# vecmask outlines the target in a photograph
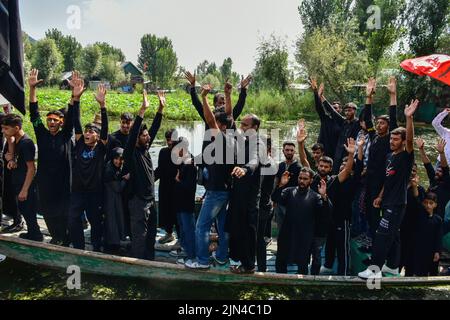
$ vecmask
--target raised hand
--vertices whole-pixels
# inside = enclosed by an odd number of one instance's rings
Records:
[[[396,95],[397,93],[397,81],[395,77],[393,76],[389,78],[389,83],[388,81],[387,89],[390,95]]]
[[[230,96],[232,92],[233,88],[233,86],[229,81],[229,79],[227,79],[225,83],[225,89],[224,87],[225,95]]]
[[[325,87],[324,83],[321,83],[321,84],[318,90],[319,97],[323,98],[325,89]]]
[[[69,86],[72,88],[74,88],[77,81],[81,79],[80,74],[78,71],[74,70],[72,73],[72,77],[71,78],[68,82]]]
[[[320,184],[318,190],[319,194],[323,197],[326,197],[327,191],[327,184],[325,180],[320,180]]]
[[[360,135],[362,136],[358,139],[357,143],[357,147],[360,148],[364,147],[364,146],[366,142],[365,136],[364,135]]]
[[[158,91],[157,94],[159,101],[160,107],[164,108],[168,105],[166,103],[166,99],[165,92],[163,91]]]
[[[148,94],[146,90],[143,90],[143,96],[142,109],[147,110],[149,108],[150,104],[148,98]]]
[[[202,87],[202,91],[201,93],[202,97],[206,97],[210,92],[212,89],[212,88],[211,84],[207,84],[203,86]]]
[[[310,77],[310,82],[311,88],[314,92],[318,91],[318,88],[317,79],[313,77]]]
[[[445,147],[447,143],[444,139],[440,138],[439,138],[436,146],[436,150],[437,150],[439,154],[443,154],[445,150]]]
[[[308,134],[306,130],[305,120],[304,119],[300,119],[298,123],[297,140],[298,144],[303,144],[306,140],[308,136]]]
[[[291,177],[290,178],[290,174],[287,170],[286,173],[285,171],[281,177],[280,181],[279,186],[282,187],[286,186],[289,182]]]
[[[349,154],[354,154],[356,151],[356,143],[354,139],[353,138],[349,138],[348,140],[347,138],[347,144],[345,145],[344,146],[346,150]]]
[[[38,79],[39,71],[36,69],[32,69],[30,72],[29,76],[28,81],[30,88],[35,88],[43,82],[45,80],[40,79],[40,80]]]
[[[417,100],[412,100],[410,105],[405,107],[404,114],[407,117],[413,117],[414,114],[418,108],[419,104],[419,100],[415,99]]]
[[[74,98],[78,98],[79,99],[87,89],[87,88],[84,87],[85,84],[83,79],[77,78],[76,80],[72,82],[73,87],[72,88],[72,94]]]
[[[187,70],[184,74],[186,79],[190,84],[193,87],[195,87],[196,83],[196,73],[192,74],[188,71]]]
[[[367,97],[373,97],[375,95],[376,91],[376,86],[377,84],[376,79],[372,78],[369,78],[368,85],[367,83],[366,89],[366,93]]]
[[[248,77],[241,81],[240,85],[241,89],[247,89],[248,87],[251,83],[253,79],[252,75],[249,75]]]
[[[98,88],[97,89],[97,93],[95,94],[95,98],[96,100],[102,108],[104,108],[106,104],[106,96],[107,92],[106,87],[104,84],[99,84]]]
[[[410,183],[413,188],[414,188],[418,187],[419,183],[419,175],[417,175],[415,176],[410,179]]]
[[[425,142],[424,141],[422,138],[417,138],[416,141],[416,145],[420,150],[424,149]]]

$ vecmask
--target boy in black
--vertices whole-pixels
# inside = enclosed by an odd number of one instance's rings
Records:
[[[35,241],[43,241],[43,236],[37,223],[36,196],[36,189],[34,179],[36,171],[35,160],[35,154],[36,150],[33,142],[24,132],[22,128],[23,121],[21,117],[13,114],[9,114],[4,117],[2,121],[2,133],[6,138],[13,137],[15,142],[14,152],[16,159],[16,167],[12,169],[11,179],[17,205],[20,214],[24,217],[27,227],[28,232],[20,235],[21,238]]]
[[[436,194],[429,192],[418,206],[418,210],[416,213],[416,221],[414,237],[414,250],[412,262],[412,272],[413,276],[425,277],[428,276],[437,276],[441,250],[442,250],[443,226],[443,221],[441,217],[434,214],[434,211],[437,207],[438,200]],[[421,201],[419,198],[416,198],[417,203]],[[416,189],[415,194],[418,195],[418,190]]]
[[[145,91],[143,103],[138,115],[135,120],[124,152],[125,167],[128,168],[130,175],[130,199],[129,204],[131,228],[132,252],[133,257],[140,259],[154,260],[155,256],[154,248],[156,235],[157,215],[155,204],[155,196],[154,183],[155,179],[153,165],[149,150],[154,140],[161,125],[162,119],[162,113],[166,102],[164,92],[158,92],[159,102],[159,109],[153,121],[152,127],[148,130],[146,126],[142,124],[145,113],[149,107],[148,97]]]
[[[417,141],[422,161],[425,167],[430,184],[429,190],[437,195],[438,204],[436,210],[436,214],[443,218],[444,218],[445,214],[445,209],[450,200],[450,176],[448,163],[448,159],[446,158],[445,151],[446,141],[442,139],[439,139],[436,148],[440,156],[440,162],[439,167],[435,170],[430,160],[426,154],[424,148],[424,142],[422,139],[418,139]]]
[[[46,118],[47,128],[45,127],[40,115],[37,98],[36,87],[43,81],[38,79],[39,70],[33,69],[30,73],[28,81],[30,88],[30,118],[33,126],[37,141],[39,155],[38,158],[38,168],[36,179],[39,196],[39,211],[44,217],[48,229],[52,238],[50,242],[52,244],[62,245],[67,242],[67,208],[69,204],[70,192],[70,150],[72,146],[71,141],[73,134],[73,116],[72,116],[74,105],[79,109],[79,103],[81,96],[85,90],[83,81],[79,77],[78,72],[74,72],[70,83],[73,89],[71,102],[69,103],[68,114],[66,118],[61,111],[55,111],[48,113]]]
[[[419,105],[419,100],[414,100],[409,106],[405,107],[406,129],[399,128],[391,132],[390,144],[392,153],[388,155],[386,165],[386,177],[382,193],[374,202],[374,207],[382,207],[383,215],[377,231],[373,245],[372,264],[382,270],[375,273],[375,277],[381,277],[383,273],[399,275],[400,253],[400,227],[404,216],[407,198],[407,189],[411,174],[414,161],[414,129],[413,116]],[[358,274],[360,278],[366,279],[373,276],[372,268],[370,268]]]
[[[69,234],[70,240],[74,248],[84,250],[85,248],[85,241],[82,222],[82,216],[85,211],[91,227],[91,241],[94,251],[101,251],[103,231],[101,210],[103,194],[103,175],[105,163],[106,147],[108,140],[108,120],[106,108],[106,90],[105,86],[101,84],[98,88],[97,93],[95,97],[101,108],[101,114],[102,120],[101,131],[95,124],[90,124],[86,126],[83,134],[80,118],[80,109],[75,107],[74,110],[74,120],[76,144],[75,147],[75,156],[72,173],[72,192],[70,201],[69,218]]]

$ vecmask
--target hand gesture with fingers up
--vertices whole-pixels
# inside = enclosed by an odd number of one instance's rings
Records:
[[[97,89],[97,93],[95,94],[95,98],[101,107],[101,108],[105,108],[106,104],[106,96],[107,92],[106,87],[104,84],[99,84]]]
[[[248,77],[241,81],[240,85],[241,89],[247,89],[248,87],[251,83],[253,79],[252,75],[249,75]]]
[[[29,76],[28,81],[30,88],[34,89],[35,88],[43,82],[45,80],[39,79],[38,80],[39,70],[35,69],[32,69],[30,72]]]
[[[210,92],[212,90],[212,86],[211,84],[207,84],[203,86],[202,87],[202,91],[201,93],[202,97],[207,97],[207,96]]]
[[[190,83],[191,87],[195,87],[196,83],[196,73],[192,74],[188,71],[184,72],[186,80]]]
[[[407,105],[405,108],[404,113],[407,118],[409,118],[413,117],[414,114],[418,108],[419,104],[419,100],[415,99],[417,100],[412,100],[409,106]]]

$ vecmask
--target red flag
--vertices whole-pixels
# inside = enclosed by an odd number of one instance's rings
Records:
[[[450,56],[441,54],[435,54],[433,55],[406,60],[401,63],[401,67],[405,70],[421,76],[429,76],[442,82],[450,86]]]

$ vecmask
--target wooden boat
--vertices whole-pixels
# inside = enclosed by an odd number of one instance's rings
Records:
[[[21,239],[14,235],[0,235],[0,253],[11,259],[34,265],[65,270],[70,266],[79,266],[82,273],[95,274],[108,276],[127,277],[160,280],[207,282],[231,284],[272,285],[293,286],[366,286],[367,282],[355,277],[327,276],[304,276],[291,274],[283,275],[271,273],[257,273],[253,275],[235,275],[226,270],[195,271],[176,264],[174,257],[172,263],[168,257],[161,254],[157,261],[148,261],[80,250],[52,245],[44,242],[35,242]],[[450,285],[450,277],[409,278],[401,277],[391,277],[381,279],[381,287],[414,286],[435,286]]]

